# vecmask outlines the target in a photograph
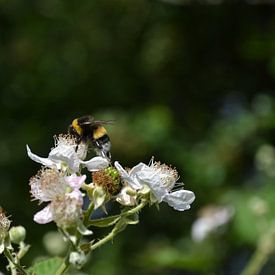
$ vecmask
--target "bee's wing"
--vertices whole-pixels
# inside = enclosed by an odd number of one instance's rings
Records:
[[[116,121],[114,120],[97,120],[92,123],[96,124],[112,124]]]

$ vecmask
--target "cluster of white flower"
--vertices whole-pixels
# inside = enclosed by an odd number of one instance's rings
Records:
[[[77,144],[75,139],[67,135],[61,135],[55,139],[55,146],[50,152],[47,158],[40,157],[32,153],[29,147],[27,145],[27,152],[29,157],[33,160],[43,165],[42,169],[33,177],[30,180],[31,193],[33,197],[41,202],[49,202],[46,207],[34,215],[34,219],[37,223],[44,224],[53,221],[55,221],[60,228],[67,228],[78,224],[82,218],[83,198],[83,193],[79,190],[86,179],[86,175],[80,175],[81,167],[86,167],[90,171],[95,171],[109,167],[109,162],[105,158],[99,157],[95,157],[87,161],[83,161],[87,153],[87,144],[81,143],[76,151]]]
[[[98,156],[86,161],[85,160],[87,153],[87,144],[83,143],[77,144],[77,142],[71,135],[62,135],[55,138],[55,147],[52,148],[47,158],[40,157],[32,153],[27,145],[27,152],[29,157],[33,160],[43,165],[42,169],[34,176],[30,180],[31,195],[41,203],[46,202],[47,206],[34,215],[34,220],[38,223],[44,224],[53,221],[61,228],[65,229],[82,224],[83,216],[83,198],[85,190],[94,208],[103,207],[107,201],[112,200],[116,201],[123,206],[134,207],[138,205],[141,200],[146,201],[150,204],[159,203],[163,201],[178,211],[183,211],[190,208],[190,204],[194,201],[195,197],[194,193],[187,190],[183,190],[182,184],[177,183],[178,178],[178,174],[176,170],[164,164],[161,164],[152,160],[149,165],[140,163],[129,170],[125,170],[116,160],[113,167],[108,159]],[[87,176],[81,172],[85,169],[92,173],[92,182],[88,184],[85,183]]]

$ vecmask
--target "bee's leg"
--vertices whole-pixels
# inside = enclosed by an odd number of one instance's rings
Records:
[[[99,155],[110,160],[111,160],[111,155],[110,151],[111,147],[111,144],[109,140],[108,141],[103,143],[100,141],[96,140],[94,143],[94,146],[96,150],[95,150],[97,153]]]
[[[76,142],[77,145],[75,150],[77,153],[79,145],[81,142],[81,137],[78,137],[76,141]]]

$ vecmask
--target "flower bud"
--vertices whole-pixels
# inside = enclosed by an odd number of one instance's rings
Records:
[[[22,226],[17,226],[15,227],[11,227],[11,229],[9,231],[10,239],[12,243],[19,244],[25,240],[26,234],[26,229]]]
[[[70,253],[69,262],[75,267],[79,269],[87,262],[87,256],[83,253],[85,252],[77,252],[75,251]]]
[[[64,240],[62,236],[59,232],[54,231],[50,231],[45,234],[43,238],[43,243],[45,247],[49,254],[54,255],[61,255],[65,253],[67,249],[68,245],[67,244]]]

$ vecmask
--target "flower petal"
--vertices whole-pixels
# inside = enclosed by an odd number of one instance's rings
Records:
[[[45,224],[51,222],[53,219],[52,212],[51,214],[50,208],[50,204],[44,208],[40,211],[35,214],[34,217],[34,221],[40,224]]]
[[[136,197],[137,197],[135,193],[137,192],[130,187],[126,186],[127,187],[123,187],[120,192],[116,197],[116,201],[125,206],[132,206],[136,204]],[[134,193],[130,195],[129,192],[134,192]]]
[[[49,154],[49,159],[58,164],[65,163],[72,171],[77,172],[79,169],[80,160],[79,159],[76,152],[75,151],[74,147],[69,145],[63,144],[61,144],[54,148],[53,148]]]
[[[27,151],[28,156],[34,161],[43,165],[50,168],[54,168],[55,167],[55,163],[50,159],[49,158],[39,157],[40,156],[33,154],[35,153],[32,153],[28,145],[26,145]]]
[[[156,199],[160,202],[162,201],[165,196],[169,194],[168,192],[169,190],[163,183],[159,173],[151,168],[147,166],[148,167],[144,167],[144,169],[138,172],[137,171],[137,176],[141,183],[148,185]]]
[[[68,193],[65,194],[65,197],[69,197],[68,198],[76,200],[79,203],[77,204],[81,204],[82,206],[83,202],[83,195],[81,191],[77,189],[74,189],[72,192]]]
[[[78,176],[75,174],[73,174],[65,178],[66,181],[69,185],[70,186],[75,189],[79,189],[83,183],[84,183],[86,179],[86,175]]]
[[[132,168],[129,174],[128,173],[119,163],[118,161],[115,161],[114,164],[116,168],[122,179],[128,183],[130,187],[136,190],[141,189],[142,187],[142,186],[139,182],[137,178],[135,173],[136,171],[140,171],[144,164],[141,164],[141,163]]]
[[[109,162],[107,159],[99,156],[95,157],[93,157],[93,158],[87,161],[80,161],[88,170],[92,172],[93,171],[97,171],[108,167],[110,163]]]
[[[190,204],[195,200],[195,196],[193,192],[192,191],[184,190],[180,190],[178,191],[172,192],[165,196],[163,200],[169,204],[169,206],[173,207],[175,210],[182,211],[189,209],[190,209]]]

